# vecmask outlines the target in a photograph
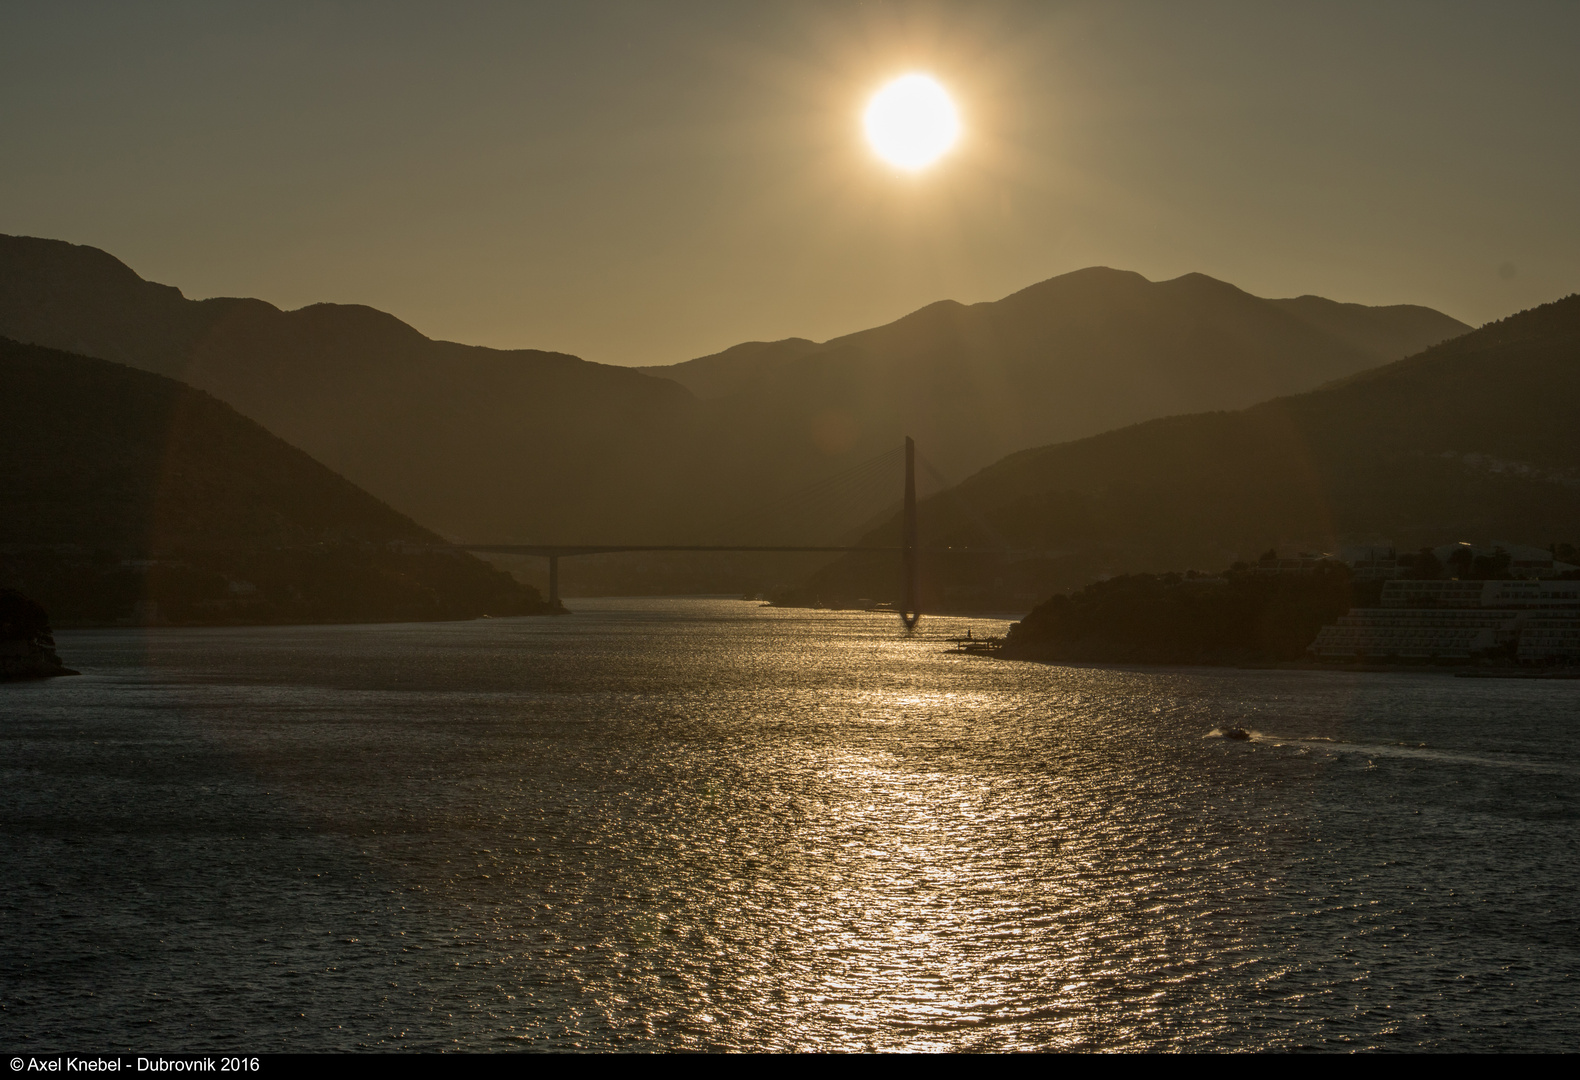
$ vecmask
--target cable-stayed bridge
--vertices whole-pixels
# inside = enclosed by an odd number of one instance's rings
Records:
[[[916,494],[916,457],[914,440],[907,435],[903,448],[904,476],[902,495],[903,523],[901,544],[888,546],[857,545],[775,544],[464,544],[458,546],[475,553],[537,556],[548,559],[550,604],[559,607],[559,558],[581,555],[640,552],[821,553],[888,553],[898,555],[896,573],[900,576],[902,601],[899,612],[907,627],[914,627],[920,617],[917,572],[919,554]],[[843,475],[804,490],[788,501],[791,508],[830,494],[849,494],[851,478]],[[853,469],[856,475],[872,471],[895,452],[891,451]]]

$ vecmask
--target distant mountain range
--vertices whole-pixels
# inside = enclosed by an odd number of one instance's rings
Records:
[[[472,542],[699,542],[717,539],[717,522],[858,463],[913,435],[944,480],[954,481],[1016,450],[1173,413],[1239,407],[1273,395],[1311,388],[1411,353],[1467,329],[1446,315],[1420,307],[1367,308],[1309,297],[1267,301],[1199,274],[1154,284],[1135,274],[1096,268],[1054,278],[991,304],[933,304],[889,325],[825,342],[752,343],[673,367],[637,370],[589,363],[563,354],[483,349],[428,339],[393,317],[365,307],[321,304],[289,312],[249,299],[185,300],[176,289],[147,282],[100,250],[33,238],[0,236],[0,335],[121,362],[182,380],[214,395],[429,528]],[[817,520],[806,518],[797,541],[849,535],[861,518]],[[727,537],[738,542],[784,540],[765,534]]]
[[[1089,435],[1154,417],[1207,409],[1234,408],[1313,387],[1406,356],[1470,328],[1432,309],[1412,306],[1366,307],[1313,297],[1267,301],[1199,273],[1154,283],[1133,272],[1090,268],[1047,280],[996,302],[967,305],[941,300],[890,324],[816,344],[801,339],[741,345],[710,357],[642,371],[673,378],[735,420],[727,442],[782,454],[808,442],[869,455],[912,435],[944,476],[957,479],[1015,450]]]
[[[1117,572],[1196,569],[1216,571],[1268,549],[1330,551],[1345,541],[1391,543],[1406,550],[1460,540],[1573,543],[1580,534],[1580,431],[1574,403],[1580,399],[1580,295],[1495,322],[1398,362],[1361,373],[1327,387],[1242,409],[1170,417],[1008,456],[922,506],[922,533],[928,544],[1022,551],[1004,559],[965,555],[932,559],[928,571],[929,604],[1013,606]],[[822,571],[807,591],[832,601],[895,594],[892,569],[848,558]],[[897,520],[870,535],[871,542],[895,542]]]
[[[540,595],[477,559],[447,549],[440,538],[211,396],[165,377],[110,362],[0,339],[0,512],[0,585],[16,587],[42,603],[59,624],[132,622],[237,623],[404,620],[543,612]]]
[[[366,307],[322,304],[288,312],[252,299],[185,300],[175,288],[145,282],[118,260],[97,249],[32,238],[0,237],[0,335],[120,362],[168,376],[205,390],[431,528],[471,540],[593,534],[621,525],[620,508],[642,498],[652,482],[638,448],[683,422],[696,403],[680,386],[623,368],[592,364],[561,354],[533,351],[505,352],[430,340],[391,316]]]

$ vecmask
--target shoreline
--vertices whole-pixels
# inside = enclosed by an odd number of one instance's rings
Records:
[[[1300,671],[1350,673],[1411,673],[1466,678],[1524,680],[1580,681],[1580,667],[1526,668],[1478,667],[1472,664],[1392,663],[1328,663],[1315,661],[1224,662],[1073,659],[1015,655],[998,650],[960,650],[961,654],[985,658],[1070,667],[1115,668],[1191,668],[1244,671]]]

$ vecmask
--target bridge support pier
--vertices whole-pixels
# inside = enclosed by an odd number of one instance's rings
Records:
[[[559,585],[559,569],[558,562],[560,557],[556,554],[548,555],[549,568],[549,590],[548,601],[551,606],[557,610],[560,606]]]

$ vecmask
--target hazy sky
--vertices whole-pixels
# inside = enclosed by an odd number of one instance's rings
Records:
[[[1412,3],[620,3],[30,4],[0,4],[0,230],[94,244],[191,296],[254,295],[288,308],[322,300],[374,304],[436,337],[497,346],[552,348],[611,363],[671,363],[750,339],[830,336],[886,321],[934,299],[991,300],[1038,280],[1095,263],[1136,270],[1154,279],[1200,270],[1262,295],[1318,294],[1366,303],[1421,302],[1476,324],[1580,289],[1580,4]],[[926,69],[955,93],[968,133],[956,152],[928,173],[906,177],[876,162],[860,137],[860,109],[886,76]]]

